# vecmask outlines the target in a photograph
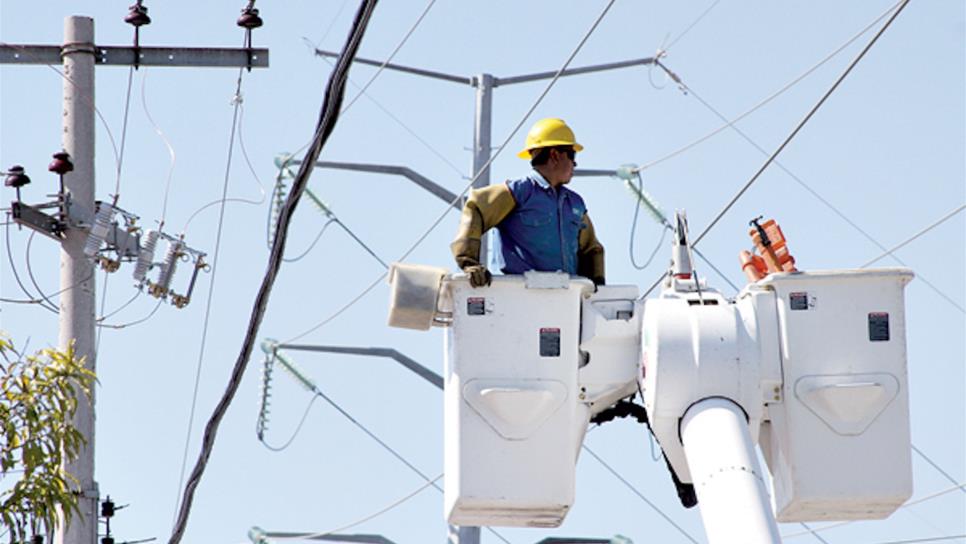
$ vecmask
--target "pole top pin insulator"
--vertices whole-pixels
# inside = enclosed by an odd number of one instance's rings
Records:
[[[24,168],[20,165],[14,165],[9,168],[4,183],[5,186],[19,188],[28,184],[32,181],[30,179],[25,173]]]
[[[237,21],[237,25],[248,30],[250,30],[261,27],[263,25],[263,21],[259,15],[259,10],[254,7],[254,1],[249,1],[248,5],[241,10],[241,15]]]
[[[129,24],[138,27],[150,24],[151,20],[147,13],[149,9],[141,4],[143,3],[139,0],[136,4],[129,6],[129,13],[125,16],[124,21]]]
[[[70,160],[70,156],[65,150],[52,154],[53,160],[48,166],[48,170],[55,173],[62,175],[66,174],[68,172],[73,171],[74,167],[73,163]]]

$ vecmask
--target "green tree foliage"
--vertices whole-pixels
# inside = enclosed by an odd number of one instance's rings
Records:
[[[62,469],[63,462],[75,459],[85,442],[83,436],[71,423],[79,402],[90,402],[91,388],[96,380],[94,374],[83,366],[83,360],[77,360],[72,346],[65,352],[47,348],[27,357],[18,353],[6,336],[0,332],[0,451],[0,520],[9,533],[10,543],[27,542],[29,537],[53,533],[60,510],[68,519],[78,511],[78,496],[72,491],[77,481]]]

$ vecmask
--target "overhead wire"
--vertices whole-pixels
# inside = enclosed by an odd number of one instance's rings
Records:
[[[959,485],[957,481],[937,463],[934,461],[919,448],[915,444],[911,444],[913,451],[923,458],[926,462],[949,481],[955,485]],[[966,487],[960,486],[960,490],[966,495]]]
[[[419,16],[383,63],[377,69],[375,73],[364,85],[360,86],[353,79],[348,78],[349,84],[361,90],[342,109],[340,114],[345,114],[350,108],[361,96],[365,96],[387,115],[404,129],[415,139],[430,151],[462,176],[463,172],[417,133],[369,94],[366,91],[383,72],[386,66],[390,63],[422,22],[437,0],[430,0]],[[314,44],[303,36],[304,41],[311,47],[313,51],[317,50],[322,40]],[[307,147],[311,142],[310,140],[290,155],[297,155]],[[323,60],[331,66],[334,66],[334,62],[323,56]]]
[[[147,321],[152,317],[153,317],[164,301],[159,300],[151,311],[146,316],[129,322],[118,324],[113,324],[99,323],[95,325],[98,327],[113,329],[122,329],[141,324]]]
[[[958,490],[961,491],[966,489],[966,483],[960,483],[953,486],[911,501],[906,502],[897,509],[906,509],[910,507],[945,495]],[[859,522],[859,520],[848,520],[830,524],[825,526],[811,529],[807,531],[781,535],[781,539],[789,539],[808,535],[815,532],[824,531],[852,524]]]
[[[280,452],[286,450],[294,441],[299,434],[309,414],[311,409],[315,402],[320,397],[317,395],[313,395],[309,402],[308,402],[300,419],[290,437],[279,446],[274,446],[268,443],[263,434],[258,436],[258,440],[268,449],[274,452]]]
[[[299,376],[300,383],[313,394],[313,398],[321,398],[345,418],[409,469],[423,479],[427,486],[431,486],[440,492],[444,491],[436,482],[442,475],[432,479],[398,451],[383,440],[322,391],[316,384],[311,381]],[[311,536],[299,536],[300,539],[304,539],[340,531],[361,523],[361,521],[326,533],[318,533]],[[509,544],[509,541],[498,532],[490,527],[486,527],[488,531],[504,542]],[[294,439],[302,425],[301,421],[296,431],[288,441],[289,444]],[[264,436],[259,436],[259,440],[269,449],[273,449],[263,440]],[[277,358],[277,346],[272,353],[272,362]],[[312,404],[310,403],[302,419],[303,422]],[[297,375],[287,363],[286,369]],[[371,516],[364,522],[375,516]]]
[[[270,256],[268,268],[253,305],[252,312],[239,355],[235,362],[229,382],[206,426],[201,448],[196,464],[185,486],[176,522],[168,544],[176,544],[180,542],[187,524],[195,492],[210,457],[219,425],[236,393],[247,365],[259,326],[263,317],[272,287],[282,262],[288,229],[294,211],[303,193],[314,164],[335,126],[344,95],[347,73],[360,44],[376,4],[376,0],[364,0],[360,5],[341,55],[339,64],[329,79],[313,142],[300,166],[296,179],[278,218],[275,239]]]
[[[181,230],[181,236],[186,234],[191,223],[195,219],[204,211],[214,206],[226,204],[231,202],[258,206],[264,203],[266,199],[266,191],[251,162],[243,141],[243,120],[244,114],[243,99],[240,90],[233,96],[232,105],[238,104],[239,110],[237,124],[237,137],[243,158],[258,188],[260,196],[258,200],[236,197],[227,198],[227,194],[223,194],[221,198],[207,203],[198,208],[189,216]]]
[[[774,165],[784,172],[803,188],[865,238],[888,254],[886,247],[874,237],[849,217],[783,164],[775,159]],[[941,297],[965,314],[966,310],[948,295],[926,278],[920,274],[919,280]],[[768,157],[768,152],[743,131],[732,123],[727,125],[751,145],[764,155]],[[719,118],[727,122],[727,118],[691,88],[687,86],[687,91]],[[894,255],[889,255],[901,265],[906,266],[906,263]]]
[[[452,202],[448,203],[445,209],[437,218],[415,241],[397,261],[401,262],[410,256],[445,218],[453,207],[470,189],[481,174],[487,171],[492,162],[497,158],[555,85],[557,81],[583,47],[586,42],[594,32],[613,5],[616,0],[609,0],[591,26],[587,31],[544,89],[484,165],[478,170]],[[321,328],[338,317],[378,286],[388,273],[383,273],[354,298],[324,319],[310,328],[283,342],[290,343],[303,337]],[[302,167],[306,166],[303,161]]]
[[[7,254],[15,280],[23,293],[29,298],[21,303],[26,303],[37,304],[46,310],[56,313],[56,309],[46,305],[44,299],[39,299],[34,297],[33,293],[28,290],[23,283],[18,273],[12,253],[9,236],[10,223],[9,221],[5,227],[5,245]],[[9,219],[10,215],[8,211],[7,215]]]
[[[79,94],[80,99],[92,108],[105,131],[111,144],[114,156],[115,162],[120,162],[120,156],[117,144],[109,125],[103,115],[97,107],[92,97],[86,94]],[[38,58],[35,54],[31,53],[29,49],[21,45],[0,41],[0,48],[4,47],[17,50],[21,54],[37,60]],[[41,62],[48,68],[53,71],[63,79],[78,90],[82,88],[69,76],[52,64]]]
[[[889,8],[858,32],[807,70],[774,92],[731,120],[724,119],[724,124],[695,140],[667,154],[638,166],[635,170],[639,172],[671,159],[687,151],[729,128],[739,121],[763,107],[793,87],[831,60],[875,26],[896,9],[899,3]],[[653,63],[650,68],[654,69]]]
[[[582,444],[582,449],[592,456],[596,460],[609,472],[624,484],[633,493],[646,504],[656,512],[686,538],[695,544],[700,544],[690,533],[666,514],[663,510],[650,500],[632,484],[588,446]]]
[[[909,0],[904,0],[887,12],[893,14],[856,57],[819,101],[800,122],[774,153],[769,155],[765,163],[691,244],[692,247],[696,246],[700,241],[758,178],[765,169],[773,162],[786,172],[855,228],[881,248],[889,255],[898,248],[887,250],[877,241],[860,228],[786,168],[775,160],[778,155],[795,136],[853,69],[907,5]],[[684,88],[746,140],[763,153],[768,153],[733,124],[736,121],[728,121],[725,117],[659,62],[656,63],[671,75]],[[962,312],[966,311],[950,297],[920,276],[921,280]],[[966,207],[964,205],[945,216],[922,232],[915,235],[914,239],[942,223]],[[950,481],[955,481],[951,476],[916,448],[927,461]],[[645,294],[644,297],[657,286],[664,277],[663,274]],[[903,264],[900,260],[892,254],[893,258]]]
[[[127,82],[125,103],[122,121],[121,141],[119,153],[117,158],[116,171],[115,188],[113,198],[114,204],[117,204],[120,196],[120,190],[122,174],[122,168],[125,149],[128,121],[131,93],[132,88],[134,67],[132,65],[129,69]]]
[[[861,51],[834,83],[796,126],[775,151],[771,154],[765,162],[752,177],[711,221],[691,243],[692,247],[697,245],[758,179],[765,170],[774,162],[777,157],[795,137],[840,85],[893,22],[908,4],[910,0],[904,0],[901,4],[892,14],[871,40]]]
[[[665,46],[661,49],[666,51],[672,47],[686,35],[696,26],[719,4],[720,0],[714,0],[698,17],[675,38]]]
[[[466,178],[465,172],[462,170],[413,129],[369,93],[364,93],[360,92],[360,96],[364,96],[388,117],[398,125],[405,131],[418,143],[428,150],[462,178]],[[349,82],[352,86],[362,88],[350,78]],[[327,58],[323,57],[323,60],[331,65],[332,61]],[[386,62],[391,61],[391,56]]]
[[[639,214],[642,203],[639,199],[635,199],[634,211],[628,249],[631,263],[633,268],[637,270],[643,270],[649,266],[665,241],[668,230],[666,223],[666,219],[661,225],[662,234],[658,243],[644,264],[640,265],[637,264],[634,252],[634,243],[636,230],[638,223]],[[643,195],[643,179],[639,171],[637,174],[638,180],[638,194]]]
[[[878,542],[874,544],[910,544],[945,541],[962,539],[966,541],[966,533],[957,535],[934,537],[928,537],[905,540]]]
[[[322,532],[297,534],[281,536],[270,536],[271,540],[299,540],[316,539],[327,536],[334,535],[353,528],[378,517],[400,506],[420,493],[424,490],[436,484],[443,477],[442,473],[434,479],[423,484],[411,492],[373,513],[353,522],[343,525],[331,530]]]
[[[232,103],[233,107],[232,120],[228,142],[227,156],[221,196],[213,257],[211,263],[211,278],[207,295],[195,375],[184,448],[174,511],[174,518],[172,522],[173,534],[177,532],[180,501],[180,491],[184,481],[199,390],[211,313],[211,308],[215,289],[217,273],[220,262],[220,253],[226,207],[228,200],[227,196],[236,135],[236,131],[240,124],[241,96],[242,82],[245,68],[239,68]],[[195,212],[187,222],[182,233],[186,231],[191,219],[199,212]]]
[[[173,179],[173,175],[176,164],[177,158],[176,152],[164,132],[155,121],[148,107],[146,97],[147,69],[142,70],[141,94],[142,111],[155,132],[162,141],[166,148],[169,156],[169,165],[166,176],[165,186],[163,194],[158,230],[163,229],[165,223],[170,191]]]
[[[131,93],[133,82],[134,65],[128,69],[128,75],[125,96],[125,100],[122,118],[121,141],[116,163],[115,180],[115,187],[112,202],[116,206],[120,198],[120,191],[122,175],[122,168],[126,144],[126,140],[130,105]],[[109,272],[105,269],[101,298],[101,317],[95,320],[95,324],[103,321],[107,301]],[[100,353],[99,350],[103,328],[97,328],[94,351],[95,356]],[[122,309],[131,303],[138,296],[139,292],[120,308]],[[110,315],[115,315],[116,311]]]
[[[330,219],[325,221],[313,240],[304,251],[295,257],[287,257],[283,258],[284,262],[298,262],[308,254],[313,249],[331,224],[335,223],[335,219]]]
[[[858,268],[865,268],[873,264],[886,257],[891,256],[896,251],[907,245],[953,217],[965,209],[966,209],[966,204],[961,204],[956,208],[943,216],[942,217],[892,248],[887,250],[879,256],[863,264]]]
[[[335,14],[330,21],[326,29],[323,34],[316,43],[316,47],[320,46],[328,36],[331,32],[337,22],[339,17],[348,3],[348,0],[343,0]]]

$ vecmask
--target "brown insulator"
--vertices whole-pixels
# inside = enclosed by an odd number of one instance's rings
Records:
[[[129,7],[129,13],[125,16],[124,21],[129,24],[138,27],[150,24],[151,20],[147,13],[148,8],[142,5],[141,2],[137,2],[137,3]]]
[[[237,25],[249,30],[263,26],[263,20],[259,17],[259,9],[252,7],[253,1],[241,11],[241,15],[237,21]]]
[[[30,178],[26,175],[23,167],[19,165],[15,165],[10,167],[7,173],[4,184],[5,186],[19,188],[28,184],[31,182]]]
[[[70,159],[69,154],[64,151],[53,153],[53,161],[48,166],[49,171],[62,175],[66,174],[68,172],[73,171],[74,167]]]

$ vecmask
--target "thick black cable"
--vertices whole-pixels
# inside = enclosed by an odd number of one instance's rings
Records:
[[[315,163],[322,149],[336,124],[344,95],[348,71],[355,56],[378,0],[363,0],[357,12],[352,28],[335,69],[328,82],[314,140],[301,164],[289,194],[278,218],[267,271],[254,302],[248,327],[228,385],[206,426],[201,450],[194,468],[186,484],[177,521],[168,544],[178,544],[183,536],[193,502],[194,494],[199,484],[212,451],[219,426],[241,383],[273,286],[281,265],[289,226],[294,212],[307,184]]]
[[[774,162],[777,157],[795,137],[851,72],[858,63],[878,40],[885,31],[910,2],[905,0],[879,30],[828,90],[775,151],[771,154],[762,166],[710,223],[694,240],[691,245],[697,245],[705,236],[757,180],[766,169]],[[666,70],[659,60],[655,62]]]

